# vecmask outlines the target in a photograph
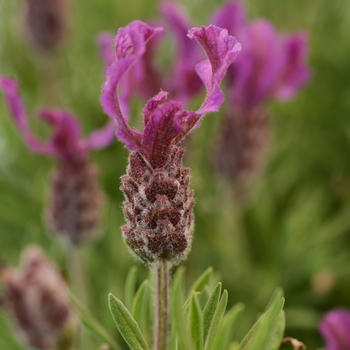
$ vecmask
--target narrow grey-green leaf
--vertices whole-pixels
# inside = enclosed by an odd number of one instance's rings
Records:
[[[202,350],[203,348],[203,320],[202,311],[199,302],[198,297],[196,292],[193,292],[191,298],[189,315],[189,319],[190,333],[192,338],[195,345],[195,349],[198,350]]]
[[[214,347],[214,350],[220,350],[227,349],[227,346],[230,340],[230,335],[232,335],[232,330],[237,319],[239,315],[243,310],[244,309],[244,305],[242,303],[238,303],[232,307],[226,314],[223,319],[222,324],[220,328],[219,333],[216,339]]]
[[[127,309],[131,310],[134,297],[135,293],[135,288],[137,272],[137,268],[138,267],[135,266],[131,267],[127,275],[125,284],[124,295],[125,307],[126,305]]]
[[[117,326],[119,331],[126,342],[129,346],[131,350],[150,350],[145,340],[137,323],[122,302],[111,294],[109,294],[109,307],[112,314],[114,320]]]
[[[184,297],[183,292],[183,281],[184,269],[179,268],[176,273],[173,280],[170,296],[171,315],[175,332],[176,332],[178,339],[178,349],[183,350],[194,350],[192,339],[186,326],[186,320],[183,308]]]
[[[210,281],[212,277],[213,272],[213,268],[211,267],[209,267],[198,277],[192,285],[190,289],[189,288],[188,296],[191,295],[192,291],[195,291],[202,292],[206,285],[209,285]]]
[[[132,314],[134,318],[139,325],[141,325],[145,317],[145,313],[148,300],[148,282],[146,279],[141,285],[138,290],[133,301],[132,310]]]
[[[222,285],[220,281],[216,286],[208,300],[204,308],[203,313],[203,334],[204,344],[205,344],[210,327],[212,320],[216,310],[219,303],[221,293]]]
[[[224,290],[222,296],[213,316],[206,341],[204,349],[207,350],[212,350],[215,343],[216,338],[218,334],[220,327],[226,308],[228,300],[228,294],[227,290]]]
[[[71,292],[68,293],[76,309],[79,318],[83,325],[91,332],[97,336],[102,340],[108,343],[113,350],[120,350],[120,347],[113,338],[108,332],[91,314],[76,296]]]
[[[183,308],[186,316],[189,314],[190,306],[192,298],[192,295],[185,301],[184,306]],[[200,292],[196,292],[194,290],[192,294],[196,294],[196,295],[199,301],[199,299],[201,294]]]
[[[282,295],[283,294],[282,290],[278,289],[274,294],[274,295],[269,303],[269,307],[267,311],[260,317],[247,334],[240,344],[238,350],[265,350],[269,340],[269,335],[273,330],[274,325],[279,314],[283,306],[284,302]]]
[[[239,346],[239,342],[235,341],[234,340],[231,344],[230,342],[229,349],[230,350],[238,350]]]
[[[285,315],[283,310],[281,310],[278,315],[272,330],[269,334],[269,339],[267,344],[265,348],[267,350],[278,350],[283,339],[284,332],[285,328]]]

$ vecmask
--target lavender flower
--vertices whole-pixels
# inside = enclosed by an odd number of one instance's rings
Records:
[[[25,31],[35,46],[44,51],[51,51],[60,45],[66,34],[67,20],[67,5],[66,0],[25,0]]]
[[[147,41],[162,29],[154,28],[140,21],[134,21],[125,28],[119,29],[115,42],[117,60],[108,68],[101,101],[105,112],[118,122],[117,136],[131,152],[127,174],[122,177],[122,188],[125,194],[124,211],[128,224],[122,227],[124,238],[131,251],[141,260],[149,264],[162,258],[175,264],[186,257],[192,240],[193,215],[192,208],[194,203],[193,191],[188,188],[189,180],[189,169],[181,167],[184,150],[179,144],[201,121],[206,113],[217,111],[223,102],[223,95],[218,86],[225,74],[228,67],[236,57],[240,50],[240,44],[224,30],[213,26],[190,29],[188,33],[189,38],[194,38],[203,48],[209,58],[196,66],[196,70],[206,89],[206,97],[201,107],[196,111],[185,110],[179,102],[167,101],[167,93],[162,91],[148,101],[144,109],[144,129],[142,133],[131,128],[126,117],[122,112],[120,100],[117,93],[117,89],[123,90],[128,70],[145,54]]]
[[[319,329],[320,329],[320,332],[326,341],[326,346],[325,350],[348,350],[350,342],[350,310],[339,308],[340,309],[335,309],[327,313],[321,321]]]
[[[72,342],[77,324],[72,309],[66,289],[66,284],[62,277],[48,260],[42,251],[37,247],[32,246],[26,249],[23,255],[22,260],[21,268],[16,270],[5,267],[0,267],[0,277],[4,287],[3,304],[12,314],[19,332],[26,343],[30,346],[38,349],[49,350],[57,348],[60,342],[65,341]]]
[[[0,88],[4,91],[8,107],[14,119],[28,146],[33,152],[57,157],[59,165],[57,172],[53,175],[51,198],[48,214],[50,222],[56,233],[74,244],[78,244],[89,236],[93,235],[98,227],[102,198],[102,193],[97,182],[97,169],[88,162],[88,154],[90,150],[106,147],[114,139],[115,122],[111,121],[103,128],[92,133],[85,139],[81,138],[80,125],[75,117],[66,111],[57,109],[44,109],[39,111],[39,117],[52,125],[54,129],[54,133],[49,142],[43,142],[31,133],[27,120],[26,112],[18,91],[19,89],[17,82],[7,77],[1,77],[0,82]]]
[[[230,34],[235,34],[242,44],[243,49],[235,64],[230,67],[228,74],[228,99],[229,103],[221,132],[216,144],[214,162],[219,173],[229,180],[244,178],[256,175],[263,165],[268,142],[269,121],[268,115],[265,110],[266,103],[273,98],[281,100],[291,99],[309,79],[310,74],[305,62],[307,54],[307,38],[305,33],[300,33],[284,36],[280,36],[269,22],[262,20],[247,23],[245,18],[243,5],[237,2],[228,2],[214,16],[214,23],[219,26],[227,28]]]

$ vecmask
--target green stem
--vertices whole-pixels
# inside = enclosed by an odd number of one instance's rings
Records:
[[[168,337],[169,319],[169,265],[167,261],[163,259],[156,263],[155,270],[156,289],[155,298],[155,308],[156,306],[154,333],[154,350],[167,350]]]

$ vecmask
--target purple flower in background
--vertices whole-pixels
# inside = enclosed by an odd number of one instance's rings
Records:
[[[319,326],[320,332],[326,341],[326,345],[325,350],[348,350],[350,345],[350,310],[339,308],[331,311],[326,314],[321,321]]]
[[[68,344],[65,346],[72,345],[77,328],[77,323],[67,291],[67,286],[62,276],[47,258],[40,248],[34,246],[29,246],[23,253],[20,269],[14,269],[4,266],[0,266],[0,279],[3,285],[3,294],[1,297],[2,305],[11,312],[19,334],[30,348],[41,349],[45,350],[52,349],[58,349],[63,340]]]
[[[203,48],[208,58],[197,65],[196,70],[206,89],[206,97],[201,107],[196,111],[190,111],[183,108],[181,103],[176,101],[167,101],[167,92],[162,91],[148,101],[143,111],[144,119],[144,131],[140,132],[130,127],[127,118],[124,114],[118,94],[118,88],[121,95],[124,88],[128,89],[127,73],[132,69],[147,51],[146,44],[153,36],[162,30],[158,27],[154,28],[140,21],[135,21],[124,28],[120,28],[115,40],[117,60],[108,68],[101,100],[105,113],[117,121],[117,136],[131,152],[127,175],[122,176],[122,186],[125,196],[124,209],[128,224],[122,227],[124,238],[133,253],[144,262],[150,263],[162,259],[176,263],[185,258],[190,248],[193,222],[192,208],[194,203],[193,192],[188,189],[189,179],[189,169],[182,167],[183,148],[178,145],[201,121],[206,113],[218,111],[225,98],[218,86],[225,74],[227,69],[240,51],[240,46],[234,37],[228,35],[226,30],[213,26],[190,29],[188,37],[197,41]]]
[[[56,233],[67,238],[72,243],[77,244],[85,238],[95,232],[98,226],[102,198],[102,194],[97,181],[97,169],[88,162],[88,155],[91,150],[103,148],[110,144],[114,138],[114,134],[116,126],[114,121],[110,121],[106,126],[92,133],[86,138],[82,138],[79,121],[68,112],[60,109],[43,109],[39,111],[39,117],[52,125],[54,132],[49,141],[45,142],[38,139],[31,131],[28,124],[27,115],[22,100],[19,95],[19,86],[15,80],[5,77],[0,77],[0,89],[4,92],[8,107],[18,128],[22,134],[29,149],[36,153],[48,155],[56,157],[59,162],[58,170],[53,177],[50,207],[48,211],[49,219]]]
[[[229,97],[235,108],[239,108],[244,111],[251,111],[262,106],[270,98],[291,99],[309,79],[310,73],[305,63],[307,56],[307,37],[305,33],[300,33],[282,36],[278,34],[274,27],[267,20],[259,20],[248,23],[245,19],[243,5],[237,2],[229,2],[220,9],[213,18],[213,24],[226,28],[231,35],[236,35],[243,47],[242,53],[229,70]]]
[[[227,88],[228,104],[226,114],[219,137],[215,146],[214,161],[216,168],[221,175],[229,180],[243,179],[256,175],[263,166],[268,143],[269,119],[265,109],[266,103],[272,99],[287,100],[292,98],[309,79],[310,73],[305,61],[307,57],[307,37],[305,33],[300,33],[282,36],[278,33],[271,23],[265,20],[258,20],[250,23],[246,20],[244,6],[238,2],[229,2],[218,10],[213,19],[213,24],[226,28],[231,35],[235,35],[242,44],[242,53],[228,70]]]

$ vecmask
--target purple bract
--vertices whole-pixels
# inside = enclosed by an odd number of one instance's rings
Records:
[[[111,121],[104,127],[90,134],[87,138],[83,139],[81,135],[80,125],[77,119],[67,111],[59,109],[43,109],[39,111],[39,117],[52,125],[54,130],[54,133],[49,142],[40,141],[36,136],[31,133],[27,119],[27,115],[22,100],[19,95],[19,87],[17,82],[10,78],[4,77],[0,77],[0,87],[4,92],[8,106],[14,119],[28,146],[34,152],[72,160],[91,150],[105,147],[113,141],[115,127],[115,123]]]
[[[236,35],[243,48],[242,53],[231,67],[229,71],[229,94],[231,102],[235,107],[245,111],[250,111],[258,107],[271,98],[288,99],[292,98],[309,79],[310,73],[305,61],[307,57],[307,37],[305,33],[300,33],[283,36],[279,35],[273,26],[267,20],[259,20],[248,23],[244,16],[244,6],[238,2],[229,2],[219,9],[213,19],[213,23],[227,29],[231,35]]]
[[[320,332],[324,338],[326,342],[325,350],[348,350],[350,342],[350,310],[339,308],[340,309],[335,309],[327,313],[321,321],[320,326]]]
[[[172,101],[166,102],[167,92],[161,92],[148,101],[144,110],[144,132],[140,133],[129,126],[127,118],[123,113],[117,91],[118,87],[122,90],[127,82],[125,76],[130,68],[139,60],[146,50],[146,42],[162,28],[153,28],[142,22],[134,21],[125,28],[120,29],[115,40],[117,60],[108,68],[106,81],[104,85],[101,100],[104,110],[107,114],[117,121],[118,125],[117,132],[117,137],[124,142],[129,150],[140,152],[149,161],[151,166],[156,168],[161,166],[171,145],[179,144],[193,128],[197,127],[206,113],[217,111],[223,102],[224,97],[218,86],[223,78],[228,67],[236,57],[240,50],[240,46],[234,37],[228,35],[227,31],[214,26],[191,29],[188,34],[189,38],[194,38],[203,48],[208,57],[206,61],[199,63],[196,67],[197,72],[203,82],[206,89],[206,97],[201,107],[196,111],[190,111],[183,109],[181,103]],[[161,156],[156,155],[158,152]]]

